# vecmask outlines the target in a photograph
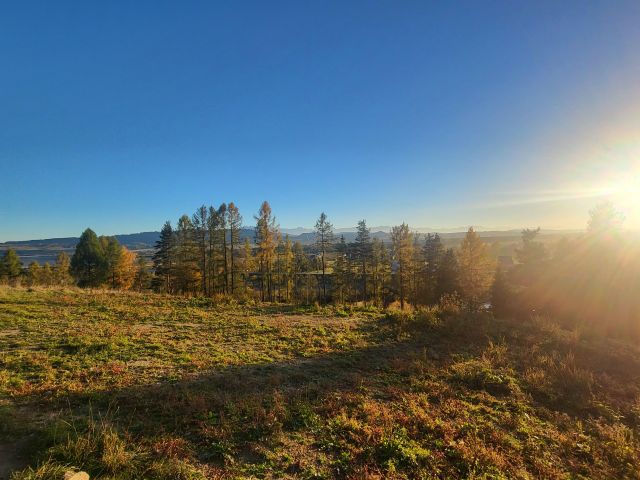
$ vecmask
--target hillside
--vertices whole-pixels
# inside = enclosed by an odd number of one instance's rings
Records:
[[[289,306],[220,304],[210,300],[100,291],[0,289],[0,478],[14,469],[13,479],[59,479],[69,467],[86,470],[95,479],[318,478],[640,478],[640,384],[640,351],[633,345],[592,337],[586,332],[562,330],[549,321],[536,319],[523,323],[499,321],[484,313],[469,317],[451,307],[409,315],[372,309],[298,308]]]

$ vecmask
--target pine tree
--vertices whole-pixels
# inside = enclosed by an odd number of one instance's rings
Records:
[[[19,278],[22,273],[22,265],[20,259],[15,250],[10,248],[11,249],[6,250],[0,263],[0,277],[2,277],[12,285],[14,285],[18,282]]]
[[[276,238],[277,230],[275,217],[272,216],[272,211],[268,202],[264,201],[258,213],[255,217],[256,221],[255,236],[258,249],[257,255],[261,277],[261,295],[262,301],[268,300],[273,301],[272,270],[276,252]]]
[[[207,257],[208,235],[208,208],[203,204],[192,217],[193,228],[198,250],[199,258],[199,265],[201,281],[201,290],[204,295],[208,295],[208,280]]]
[[[326,214],[322,212],[315,226],[315,243],[320,255],[322,274],[322,279],[323,301],[327,301],[326,286],[326,255],[332,248],[334,239],[333,232],[333,226],[328,220]]]
[[[118,265],[121,260],[122,252],[123,248],[115,237],[111,236],[111,237],[99,237],[104,255],[106,274],[110,287],[110,288],[114,289],[118,288],[117,283],[117,273]]]
[[[102,244],[95,233],[89,228],[82,233],[71,260],[70,270],[80,287],[98,287],[103,284],[107,277],[107,263]]]
[[[359,265],[362,285],[362,301],[367,301],[367,268],[371,260],[372,252],[372,246],[370,234],[370,229],[367,227],[365,219],[359,221],[357,227],[357,232],[355,240],[355,258]]]
[[[375,237],[372,242],[372,257],[371,262],[373,285],[373,297],[378,304],[383,300],[383,290],[389,279],[391,272],[391,267],[390,260],[387,249],[383,241]]]
[[[435,275],[436,279],[434,291],[435,295],[432,301],[437,302],[441,299],[443,295],[456,293],[459,289],[459,272],[457,258],[453,249],[449,248],[443,254],[440,262],[437,267]]]
[[[395,278],[398,289],[398,293],[401,305],[401,309],[404,310],[405,298],[410,286],[410,282],[412,277],[413,243],[412,235],[407,224],[403,223],[402,225],[392,227],[391,235],[393,251],[393,256],[396,266]]]
[[[160,237],[155,245],[155,251],[153,255],[154,275],[153,286],[158,290],[169,293],[173,293],[174,287],[175,247],[175,236],[170,222],[168,220],[163,226],[160,233]]]
[[[73,280],[70,274],[70,259],[68,255],[64,252],[60,252],[56,257],[56,261],[54,267],[54,280],[57,285],[67,286],[72,284]]]
[[[231,294],[235,293],[235,283],[236,267],[235,256],[236,258],[235,250],[240,241],[240,234],[242,226],[242,218],[236,205],[232,202],[230,202],[227,210],[229,230],[230,248],[231,279]]]
[[[469,228],[458,251],[459,276],[460,292],[467,303],[470,309],[475,309],[486,300],[489,289],[493,280],[493,276],[495,265],[488,251],[487,245],[483,242],[473,228]]]
[[[425,264],[423,273],[425,278],[424,295],[426,302],[430,304],[436,303],[439,299],[437,292],[437,275],[444,253],[444,248],[438,233],[433,234],[429,233],[426,237],[423,249],[423,255]]]

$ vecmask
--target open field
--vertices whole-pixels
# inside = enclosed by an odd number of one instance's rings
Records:
[[[66,469],[82,469],[102,479],[306,478],[640,478],[640,352],[636,346],[596,338],[579,331],[567,331],[540,319],[524,324],[495,320],[488,314],[469,317],[455,311],[427,310],[411,316],[359,308],[349,309],[218,303],[208,300],[96,291],[0,288],[0,478],[14,470],[13,479],[60,479]]]

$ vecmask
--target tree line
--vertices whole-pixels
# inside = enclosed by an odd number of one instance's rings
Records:
[[[583,324],[599,325],[609,333],[640,337],[640,303],[637,292],[640,287],[640,248],[622,232],[622,218],[609,203],[593,209],[585,234],[550,245],[539,240],[540,229],[524,229],[513,267],[503,268],[474,229],[470,227],[458,248],[446,248],[438,234],[417,235],[406,223],[391,228],[389,243],[373,237],[364,219],[357,223],[355,241],[349,242],[337,235],[327,215],[322,212],[315,225],[313,245],[303,245],[281,233],[270,205],[265,200],[253,218],[253,235],[247,237],[242,216],[234,203],[200,207],[194,214],[180,216],[174,228],[168,220],[164,225],[151,256],[137,255],[118,243],[115,237],[99,237],[89,228],[83,233],[71,258],[61,252],[54,265],[41,266],[34,262],[24,270],[15,251],[7,250],[0,261],[0,281],[33,285],[73,285],[94,288],[130,289],[170,294],[232,297],[272,302],[321,303],[360,303],[383,306],[398,302],[400,308],[435,305],[444,298],[472,310],[490,307],[496,315],[530,316],[533,312]]]

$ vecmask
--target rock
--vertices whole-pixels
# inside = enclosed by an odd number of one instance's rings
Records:
[[[67,471],[64,476],[64,480],[90,480],[90,479],[89,475],[85,472],[77,472]]]

